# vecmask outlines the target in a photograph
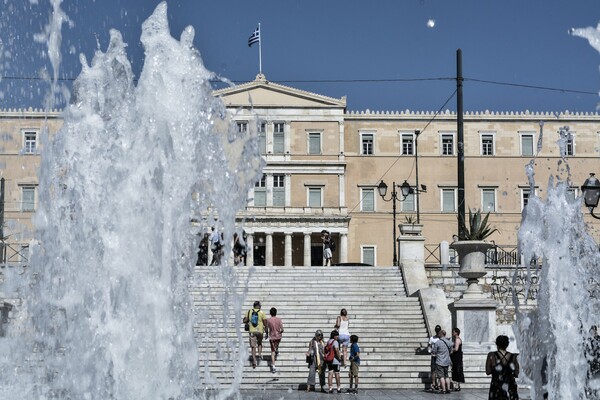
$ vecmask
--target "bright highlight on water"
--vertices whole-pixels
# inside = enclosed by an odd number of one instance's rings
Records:
[[[145,64],[136,85],[120,33],[112,30],[107,52],[97,51],[90,64],[82,57],[82,70],[74,85],[71,101],[64,114],[64,125],[54,138],[45,140],[39,185],[40,206],[35,218],[37,243],[32,247],[31,268],[19,281],[17,274],[7,277],[25,303],[17,321],[9,327],[9,338],[2,340],[0,367],[0,397],[15,399],[61,398],[86,399],[191,399],[202,385],[194,323],[199,324],[190,291],[200,234],[214,225],[228,237],[234,232],[235,212],[245,205],[247,192],[259,174],[262,165],[255,138],[249,133],[238,133],[221,101],[213,97],[209,80],[215,76],[204,68],[199,52],[193,48],[194,28],[186,27],[178,41],[169,35],[166,3],[161,3],[144,24],[141,40],[145,49]],[[222,362],[241,366],[244,351],[239,336],[231,339],[232,350],[238,348],[237,359],[226,359]],[[241,299],[232,295],[229,306],[240,315]],[[203,379],[211,378],[204,370]]]

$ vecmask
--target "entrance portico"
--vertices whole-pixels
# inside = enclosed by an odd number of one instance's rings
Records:
[[[343,263],[348,261],[348,227],[349,217],[331,216],[332,217],[298,218],[258,218],[244,221],[244,228],[246,235],[247,254],[246,265],[262,265],[269,266],[280,265],[287,266],[300,265],[305,266],[322,265],[322,256],[323,252],[321,238],[321,230],[328,230],[332,235],[333,239],[337,244],[333,259],[333,263]]]

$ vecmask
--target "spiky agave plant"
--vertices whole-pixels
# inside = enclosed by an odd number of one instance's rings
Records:
[[[459,217],[459,222],[461,226],[461,240],[483,240],[499,230],[489,225],[488,221],[490,213],[488,212],[482,220],[481,210],[478,209],[474,212],[469,208],[469,228]]]

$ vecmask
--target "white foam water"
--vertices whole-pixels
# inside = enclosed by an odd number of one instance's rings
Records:
[[[190,293],[200,234],[213,224],[230,238],[235,228],[235,213],[245,205],[247,192],[259,176],[262,166],[255,134],[237,132],[222,102],[213,97],[209,80],[215,76],[204,68],[199,52],[193,47],[194,29],[186,27],[179,41],[170,36],[167,18],[167,6],[163,1],[143,25],[142,40],[145,50],[145,64],[136,85],[120,33],[112,30],[107,52],[97,51],[90,65],[82,55],[82,70],[74,85],[70,104],[65,111],[63,128],[52,138],[44,140],[39,181],[39,208],[35,216],[36,240],[31,247],[30,269],[22,276],[7,276],[7,285],[25,301],[8,327],[8,336],[0,341],[0,392],[5,399],[189,399],[203,396],[196,390],[202,387],[197,342],[194,333],[194,302]],[[245,347],[240,333],[229,341],[236,358],[228,360],[240,376]],[[241,297],[233,295],[227,299],[237,315],[241,315]],[[234,272],[222,265],[230,280]],[[235,386],[227,388],[229,394],[238,390]]]
[[[537,261],[525,266],[528,270],[539,268],[539,289],[536,310],[529,312],[518,312],[516,331],[518,346],[520,350],[521,382],[531,386],[531,398],[539,400],[547,393],[549,399],[597,399],[600,387],[600,376],[590,374],[590,363],[599,356],[593,349],[592,344],[594,340],[592,327],[598,324],[600,305],[598,278],[600,271],[600,255],[598,246],[587,232],[582,211],[582,198],[574,198],[569,192],[571,185],[570,176],[563,180],[550,176],[547,195],[544,200],[536,196],[530,196],[519,232],[519,247],[524,260],[542,260],[540,268]],[[565,126],[560,132],[559,146],[565,155],[564,146],[569,137],[569,131]],[[535,188],[533,163],[526,167],[532,194]],[[569,171],[568,165],[563,171]]]

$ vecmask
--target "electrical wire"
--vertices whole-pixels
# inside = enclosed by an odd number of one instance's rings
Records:
[[[445,108],[448,103],[457,93],[457,89],[455,89],[453,93],[449,96],[442,106],[436,112],[427,122],[421,131],[419,135],[424,133],[431,124],[439,114]],[[398,155],[393,162],[389,167],[376,181],[382,180],[384,176],[388,173],[401,158],[403,158],[403,155]],[[348,213],[348,215],[352,214],[357,207],[363,202],[364,195],[360,200]],[[409,175],[410,176],[415,166],[413,158],[413,163]],[[376,186],[376,184],[373,185]]]

